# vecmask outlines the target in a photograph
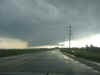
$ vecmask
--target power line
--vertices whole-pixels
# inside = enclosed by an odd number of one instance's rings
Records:
[[[71,46],[71,42],[72,32],[72,28],[71,23],[69,26],[65,25],[64,30],[64,40],[65,44],[64,45],[66,44],[67,38],[67,30],[68,32],[69,38],[67,39],[69,39],[68,43],[69,41],[69,45],[68,45],[70,50]]]
[[[71,47],[71,43],[72,31],[72,27],[70,23],[69,28],[69,50]]]
[[[66,24],[64,27],[64,45],[65,47],[66,36],[67,32],[66,34]]]

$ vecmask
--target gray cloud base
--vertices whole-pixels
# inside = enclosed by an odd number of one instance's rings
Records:
[[[83,37],[87,37],[89,35],[99,34],[100,30],[99,27],[100,27],[99,23],[100,25],[100,7],[100,0],[0,0],[0,36],[7,37],[16,38],[29,41],[30,45],[37,45],[48,44],[47,40],[48,41],[51,41],[49,40],[56,42],[64,41],[64,26],[67,25],[72,24],[72,29],[73,39],[78,39]],[[33,40],[33,42],[31,41],[29,40]]]

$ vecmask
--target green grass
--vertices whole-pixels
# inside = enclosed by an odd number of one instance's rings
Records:
[[[38,52],[48,50],[50,49],[6,49],[8,50],[3,49],[1,50],[0,51],[0,57],[4,57],[11,56],[24,54],[37,52],[40,51]]]
[[[74,55],[74,56],[83,58],[94,61],[99,62],[100,62],[100,51],[94,51],[96,50],[92,51],[85,49],[79,48],[81,49],[69,49],[71,50],[67,49],[61,49],[62,52],[64,52]]]

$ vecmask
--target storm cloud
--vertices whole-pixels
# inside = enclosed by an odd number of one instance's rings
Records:
[[[51,43],[53,43],[57,42],[64,41],[64,26],[67,25],[71,24],[72,26],[72,39],[79,39],[83,37],[87,37],[90,35],[99,34],[100,32],[100,20],[100,0],[0,0],[0,37],[3,37],[14,38],[28,41],[30,45],[40,45],[45,44],[43,45],[50,44],[46,41],[55,41]]]

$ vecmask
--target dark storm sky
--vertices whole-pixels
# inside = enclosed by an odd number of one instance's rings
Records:
[[[51,41],[59,42],[64,40],[64,26],[67,25],[71,24],[72,25],[72,29],[73,39],[79,39],[83,37],[87,37],[90,35],[99,34],[100,32],[100,0],[0,0],[0,37],[16,38],[17,39],[26,40],[30,42],[32,45],[36,45],[47,44],[47,41],[53,40]],[[31,40],[35,41],[33,42],[31,42],[30,41]]]

